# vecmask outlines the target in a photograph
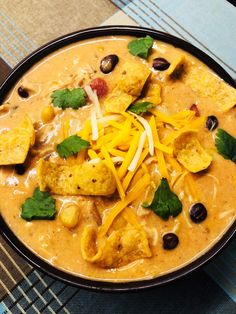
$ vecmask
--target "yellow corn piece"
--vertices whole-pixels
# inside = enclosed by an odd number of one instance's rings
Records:
[[[124,200],[119,201],[111,210],[105,218],[104,222],[100,228],[98,235],[100,238],[106,235],[114,220],[127,206],[129,204],[136,199],[140,197],[140,196],[148,185],[149,185],[150,181],[150,176],[149,174],[145,174],[142,179],[142,180],[138,181],[136,185],[133,188],[127,195]]]
[[[117,186],[117,189],[121,199],[124,199],[125,195],[125,193],[124,191],[121,183],[117,172],[115,167],[107,150],[104,146],[101,148],[101,152],[103,156],[106,161],[108,166],[111,170],[115,178]]]
[[[133,171],[128,171],[127,175],[125,177],[122,182],[124,190],[126,191],[130,183],[136,172],[140,166],[143,162],[147,155],[149,151],[149,149],[147,148],[145,148],[142,153],[139,161],[137,165],[135,170]],[[134,182],[134,179],[133,180]]]
[[[124,178],[123,177],[126,173],[129,166],[131,162],[132,161],[137,149],[139,141],[141,134],[141,132],[136,132],[136,134],[134,136],[130,145],[130,147],[125,157],[125,158],[120,167],[118,170],[118,174],[120,179]]]
[[[54,117],[55,115],[54,108],[50,105],[46,106],[45,106],[42,111],[41,114],[41,118],[43,122],[43,123],[47,123],[51,121]]]
[[[125,158],[126,154],[126,153],[122,151],[117,149],[112,148],[108,150],[109,153],[114,156],[121,157]]]
[[[92,149],[89,149],[88,151],[88,155],[90,159],[94,159],[99,158],[98,154]]]
[[[168,154],[173,154],[173,150],[172,148],[162,144],[163,143],[160,143],[159,137],[157,131],[156,122],[154,116],[152,116],[149,121],[149,124],[151,128],[154,142],[154,146],[158,149]]]
[[[69,228],[73,228],[78,224],[79,216],[79,209],[77,205],[73,204],[70,205],[63,208],[62,209],[59,215],[61,222],[65,227]]]

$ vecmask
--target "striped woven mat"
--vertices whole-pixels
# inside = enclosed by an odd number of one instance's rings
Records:
[[[139,25],[157,29],[173,34],[194,44],[211,56],[227,70],[236,79],[236,10],[232,3],[222,0],[135,0],[131,1],[123,0],[108,1],[104,0],[91,1],[63,0],[0,0],[0,80],[25,56],[44,43],[54,38],[73,31],[102,24],[107,25],[115,24],[132,25]],[[0,313],[67,313],[78,314],[91,313],[208,313],[236,313],[236,257],[236,242],[234,238],[230,245],[213,261],[202,269],[185,278],[167,286],[143,292],[111,295],[107,293],[94,293],[72,287],[54,279],[31,267],[8,246],[0,236]]]

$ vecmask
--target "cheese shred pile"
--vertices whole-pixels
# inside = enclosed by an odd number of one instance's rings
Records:
[[[161,112],[156,109],[152,109],[149,115],[140,116],[128,111],[113,115],[105,115],[100,118],[96,111],[91,114],[91,118],[85,121],[83,129],[77,134],[90,142],[91,146],[87,152],[81,152],[77,157],[81,163],[86,160],[105,160],[112,172],[116,181],[117,189],[121,202],[127,203],[127,199],[130,192],[136,185],[138,181],[141,185],[138,193],[144,192],[147,185],[147,181],[151,182],[151,178],[139,181],[138,179],[145,176],[148,172],[148,167],[155,162],[161,177],[167,178],[172,186],[174,187],[182,173],[182,166],[178,161],[174,155],[174,142],[177,137],[185,132],[196,132],[201,128],[204,121],[202,117],[195,117],[193,111],[189,110],[185,110],[176,114],[169,115]],[[188,186],[187,191],[191,194],[192,198],[197,199],[197,194],[191,174],[186,170],[189,174],[185,179],[184,183]]]

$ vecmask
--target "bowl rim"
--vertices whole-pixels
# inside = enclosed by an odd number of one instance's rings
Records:
[[[168,283],[178,279],[190,273],[211,260],[215,255],[219,253],[222,249],[232,238],[236,231],[236,221],[234,221],[230,227],[212,247],[203,254],[188,264],[178,269],[171,272],[152,279],[148,279],[128,282],[116,282],[100,281],[92,279],[87,279],[72,274],[57,268],[48,263],[35,254],[22,242],[17,237],[9,227],[0,214],[0,233],[10,246],[28,262],[35,267],[48,275],[65,283],[86,289],[93,290],[111,292],[115,292],[136,291],[150,288]],[[100,37],[102,36],[123,35],[138,37],[142,37],[148,35],[157,40],[171,44],[186,51],[199,59],[215,72],[221,78],[236,89],[236,83],[233,79],[219,64],[203,51],[186,41],[172,35],[159,31],[153,29],[135,26],[114,25],[116,26],[103,26],[84,29],[62,36],[51,41],[34,51],[22,60],[9,74],[0,87],[0,103],[12,87],[22,76],[25,72],[44,57],[53,52],[68,45],[82,40]]]

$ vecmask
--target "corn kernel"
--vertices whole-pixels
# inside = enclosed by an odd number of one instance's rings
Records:
[[[44,123],[47,123],[51,121],[55,115],[54,110],[54,108],[52,106],[48,105],[49,106],[45,106],[42,111],[41,114],[41,118]]]
[[[97,47],[100,52],[103,52],[104,51],[104,47],[103,46],[99,46]]]
[[[73,228],[78,224],[79,216],[79,209],[77,205],[72,204],[62,208],[62,209],[60,213],[60,218],[61,222],[65,227],[69,228]]]

